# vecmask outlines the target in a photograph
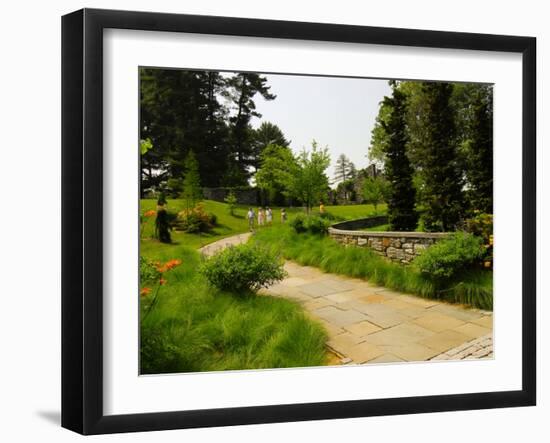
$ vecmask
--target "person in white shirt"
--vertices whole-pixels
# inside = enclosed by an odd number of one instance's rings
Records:
[[[271,225],[272,223],[273,216],[271,208],[268,207],[266,211],[266,221],[268,225]]]
[[[249,228],[252,232],[254,229],[255,214],[253,208],[249,208],[247,215],[247,216],[249,227]]]

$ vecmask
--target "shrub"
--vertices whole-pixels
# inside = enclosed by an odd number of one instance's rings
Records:
[[[465,232],[456,232],[448,238],[437,243],[429,248],[421,255],[414,260],[414,264],[422,274],[424,274],[435,279],[448,279],[454,276],[461,271],[472,267],[481,262],[485,255],[485,250],[483,246],[483,241],[481,238]]]
[[[140,283],[141,285],[157,283],[160,279],[161,273],[156,265],[153,261],[149,260],[142,256],[140,256],[139,268],[140,278]]]
[[[313,234],[319,234],[323,235],[328,233],[328,229],[331,224],[329,220],[322,217],[314,216],[309,216],[306,221],[306,226],[307,230]]]
[[[464,224],[464,230],[482,238],[484,243],[484,247],[486,251],[484,262],[484,267],[492,269],[493,263],[493,215],[475,210],[472,218],[466,220]]]
[[[295,218],[291,220],[290,224],[296,233],[302,233],[309,232],[313,234],[319,234],[323,235],[327,233],[328,229],[331,224],[330,219],[321,215],[321,216],[314,215],[306,216],[303,214],[298,214]]]
[[[184,210],[178,213],[177,222],[179,229],[189,233],[207,232],[212,229],[212,227],[216,225],[217,221],[217,216],[211,213],[207,213],[202,205],[198,204],[193,208],[189,210]]]
[[[286,275],[283,266],[283,260],[270,250],[247,244],[227,248],[205,261],[201,267],[201,272],[212,285],[220,289],[236,293],[256,291],[263,287],[267,287],[283,279]]]
[[[293,229],[298,233],[302,233],[307,231],[306,222],[307,217],[303,214],[298,214],[291,220],[290,224]]]

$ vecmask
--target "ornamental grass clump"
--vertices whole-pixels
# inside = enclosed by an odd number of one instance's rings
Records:
[[[222,290],[241,295],[257,291],[263,287],[267,287],[283,279],[286,275],[281,257],[268,249],[252,245],[245,244],[227,248],[208,259],[202,265],[200,271],[212,285]]]

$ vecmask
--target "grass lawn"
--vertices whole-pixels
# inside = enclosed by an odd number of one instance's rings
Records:
[[[438,283],[424,276],[411,266],[407,267],[384,260],[367,248],[351,247],[346,248],[328,237],[324,237],[308,234],[297,234],[288,226],[280,226],[260,231],[253,237],[253,241],[272,247],[289,259],[293,260],[303,265],[315,266],[327,272],[368,279],[375,284],[425,297],[466,304],[475,307],[492,310],[492,272],[480,270],[466,272],[451,281],[443,283]]]
[[[325,346],[327,337],[324,328],[317,322],[308,318],[297,303],[281,298],[228,293],[212,288],[198,271],[201,259],[196,249],[206,243],[247,230],[242,207],[237,210],[237,217],[231,217],[223,203],[205,202],[206,210],[217,213],[220,226],[207,236],[172,232],[174,244],[164,244],[150,238],[153,228],[154,216],[146,223],[141,242],[141,255],[151,260],[163,262],[176,258],[182,260],[181,265],[164,274],[166,284],[161,286],[154,306],[149,313],[148,308],[155,294],[155,289],[141,299],[141,374],[228,370],[316,366],[328,364],[330,356]],[[155,208],[156,201],[142,201],[142,211]],[[183,203],[173,200],[168,202],[168,208],[175,212]]]
[[[175,245],[184,245],[197,249],[222,238],[248,231],[248,223],[245,217],[249,206],[239,205],[235,210],[234,215],[229,215],[228,204],[206,200],[202,202],[206,211],[216,214],[218,218],[218,224],[210,233],[196,234],[189,234],[179,231],[172,231],[172,239]],[[374,205],[343,205],[341,206],[325,206],[326,211],[343,220],[348,220],[370,216],[374,214]],[[151,238],[154,231],[154,216],[144,222],[141,244],[142,253],[158,247],[159,243]],[[178,212],[184,209],[184,201],[180,199],[168,199],[166,208],[171,212]],[[150,199],[141,199],[141,214],[156,207],[156,200]],[[295,207],[286,209],[289,220],[298,213],[303,213],[303,208]],[[274,225],[280,224],[280,208],[272,208]],[[386,205],[378,205],[378,214],[386,211]],[[318,208],[314,208],[313,213],[318,212]],[[257,213],[257,207],[253,208]]]

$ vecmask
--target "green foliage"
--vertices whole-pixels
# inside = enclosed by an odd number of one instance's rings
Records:
[[[466,158],[466,174],[470,188],[467,193],[471,208],[488,213],[493,213],[493,99],[492,86],[480,85],[468,94],[467,108],[472,115],[468,122],[466,137],[462,144]]]
[[[285,258],[292,260],[306,266],[314,266],[328,272],[366,279],[371,283],[400,291],[411,293],[419,296],[466,304],[483,309],[492,309],[492,272],[478,269],[465,269],[453,278],[441,280],[420,272],[415,266],[404,266],[384,260],[367,247],[346,247],[334,241],[331,237],[306,234],[298,234],[286,226],[279,226],[268,230],[259,231],[253,238],[254,243],[267,247],[271,247],[275,252],[283,254]]]
[[[141,155],[145,155],[147,152],[153,148],[153,145],[150,139],[148,138],[144,140],[140,140],[140,151]]]
[[[193,208],[181,211],[178,213],[177,220],[178,228],[183,231],[190,233],[208,232],[216,225],[217,217],[215,214],[206,212],[202,204],[198,204]]]
[[[308,232],[312,234],[323,235],[328,233],[328,229],[331,224],[330,218],[324,214],[316,215],[311,215],[307,216],[304,214],[298,214],[291,220],[290,225],[296,233],[304,233]]]
[[[222,290],[243,294],[256,291],[263,287],[267,287],[283,279],[286,274],[283,267],[282,259],[267,249],[249,245],[240,245],[227,248],[205,261],[201,268],[201,272],[212,285]]]
[[[306,222],[308,217],[304,214],[297,214],[290,222],[290,226],[293,228],[296,233],[303,233],[307,231]]]
[[[281,129],[276,125],[267,121],[263,121],[258,129],[254,130],[253,135],[253,144],[255,150],[260,157],[263,152],[268,146],[275,145],[283,147],[290,147],[290,142],[285,137]]]
[[[380,176],[375,177],[366,177],[363,183],[363,189],[362,187],[363,197],[364,201],[369,204],[373,204],[376,212],[379,204],[380,204],[388,199],[390,189],[389,188],[389,184],[387,180]]]
[[[194,206],[196,202],[202,198],[202,191],[200,185],[199,166],[194,152],[190,150],[187,155],[184,162],[185,174],[182,185],[182,197],[186,202],[187,207],[189,208]]]
[[[186,246],[156,244],[155,249],[150,249],[145,241],[148,260],[165,261],[176,256],[182,259],[183,265],[174,269],[166,276],[168,283],[162,287],[163,295],[150,313],[141,323],[140,348],[140,373],[147,374],[254,369],[317,366],[327,364],[325,343],[327,338],[323,326],[307,317],[299,305],[288,300],[269,296],[255,297],[240,297],[212,288],[203,276],[197,273],[200,262],[199,253]],[[146,310],[142,296],[142,313]],[[221,212],[231,219],[226,211]]]
[[[414,266],[422,273],[434,279],[448,279],[455,276],[468,269],[480,264],[485,255],[485,251],[482,238],[463,232],[456,232],[446,239],[440,241],[430,247],[414,260]]]
[[[422,92],[425,103],[425,110],[420,116],[424,131],[421,139],[422,167],[424,182],[424,199],[423,204],[425,211],[422,216],[425,229],[429,231],[452,231],[456,228],[464,212],[463,180],[459,165],[455,136],[456,128],[450,101],[453,88],[451,83],[422,82]]]
[[[144,286],[148,284],[154,284],[159,282],[161,275],[161,273],[156,266],[153,261],[146,258],[140,255],[139,267],[140,281],[140,285]]]
[[[319,201],[325,199],[329,186],[328,178],[325,172],[330,164],[330,156],[327,148],[318,148],[317,142],[313,140],[311,151],[303,150],[297,158],[298,167],[290,183],[292,194],[300,200],[305,205],[308,212],[310,211],[312,206],[318,204]]]
[[[291,197],[291,182],[298,168],[296,160],[290,148],[274,144],[269,144],[262,152],[260,156],[260,167],[255,176],[256,183],[259,188],[267,192],[269,201],[273,202],[279,194],[287,198]]]
[[[254,97],[259,96],[268,101],[273,100],[277,97],[270,92],[266,77],[256,73],[238,73],[227,80],[228,89],[227,95],[235,105],[236,114],[228,118],[230,131],[229,145],[237,161],[233,166],[240,174],[231,173],[233,177],[241,178],[238,183],[226,183],[227,186],[234,186],[246,184],[250,175],[250,168],[258,169],[261,146],[255,143],[255,133],[250,124],[252,117],[261,117],[256,108]]]
[[[228,195],[224,198],[225,204],[226,202],[228,206],[228,210],[230,214],[230,215],[234,216],[235,214],[235,210],[237,203],[237,198],[234,192],[230,191]]]
[[[400,231],[412,231],[417,227],[418,215],[415,209],[415,188],[413,184],[413,169],[407,154],[408,136],[406,130],[406,115],[407,109],[406,98],[394,82],[392,86],[392,97],[385,97],[384,102],[388,113],[385,120],[380,123],[387,136],[383,147],[386,160],[385,173],[389,184],[388,197],[388,214],[391,230]]]

